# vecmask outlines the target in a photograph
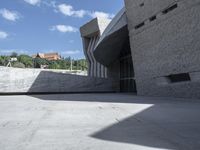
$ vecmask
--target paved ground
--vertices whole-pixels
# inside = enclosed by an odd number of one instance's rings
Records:
[[[0,150],[152,150],[157,149],[190,150],[200,150],[200,102],[195,100],[174,99],[166,98],[153,98],[137,97],[132,95],[112,94],[77,94],[73,95],[46,95],[24,96],[0,96]]]

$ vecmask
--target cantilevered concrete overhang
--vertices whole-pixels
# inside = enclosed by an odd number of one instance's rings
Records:
[[[119,57],[121,49],[123,48],[124,43],[128,36],[128,33],[127,20],[125,8],[123,8],[114,18],[105,30],[102,35],[94,50],[94,57],[95,57],[97,61],[106,66],[108,66]]]
[[[83,46],[84,52],[88,62],[88,75],[94,77],[107,78],[107,68],[98,62],[97,61],[94,56],[93,53],[94,49],[102,34],[110,22],[110,20],[109,19],[101,18],[95,18],[81,27],[80,30],[81,35],[83,42]]]
[[[100,35],[100,37],[103,33],[105,29],[108,25],[110,22],[110,20],[101,18],[96,18],[92,20],[81,27],[80,30],[81,36],[83,40],[83,45],[84,51],[85,53],[88,48],[89,44],[90,39],[89,41],[89,39],[95,36]],[[86,56],[87,58],[87,53]]]

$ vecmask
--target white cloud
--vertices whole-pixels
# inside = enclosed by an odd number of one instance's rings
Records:
[[[69,51],[64,51],[60,53],[63,55],[75,55],[80,53],[80,51],[78,50],[67,50]]]
[[[111,14],[99,11],[94,11],[96,12],[90,13],[91,17],[96,18],[100,18],[109,19],[109,20],[113,18],[114,16],[114,14]]]
[[[69,32],[76,32],[79,30],[76,28],[71,26],[63,25],[57,25],[52,27],[51,26],[50,30],[54,31],[58,30],[57,31],[64,33]]]
[[[91,11],[82,9],[78,10],[75,10],[73,6],[65,3],[62,3],[57,5],[57,2],[54,0],[23,0],[33,5],[40,4],[42,4],[46,6],[54,8],[54,12],[58,13],[59,12],[66,16],[73,17],[84,18],[82,17],[88,16],[94,18],[98,17],[99,18],[112,19],[114,16],[114,14],[112,14],[100,11]]]
[[[68,16],[72,16],[73,14],[73,7],[71,5],[61,4],[58,6],[59,11],[65,15]]]
[[[58,6],[58,11],[60,12],[66,16],[70,16],[82,18],[83,17],[87,14],[87,11],[83,10],[74,10],[74,8],[70,5],[65,4],[61,4],[59,5]]]
[[[1,9],[0,12],[1,16],[6,19],[10,21],[15,21],[20,18],[20,16],[18,12],[12,11],[9,10],[4,8],[5,9]]]
[[[0,54],[7,55],[9,55],[13,53],[14,52],[16,52],[18,54],[28,54],[29,52],[25,50],[13,49],[0,49]]]
[[[0,39],[5,39],[9,36],[8,35],[6,32],[2,31],[0,31]]]
[[[23,0],[29,4],[34,5],[39,5],[41,1],[42,0]]]
[[[79,11],[74,11],[74,16],[76,17],[83,18],[87,13],[87,11],[83,10],[77,10]]]
[[[97,18],[95,17],[100,18],[111,19],[115,16],[112,14],[107,13],[100,11],[96,11],[92,12],[87,10],[80,9],[82,10],[74,10],[73,6],[63,3],[63,4],[58,5],[57,8],[56,12],[59,12],[65,15],[66,16],[77,17],[82,18],[87,15],[88,16],[92,17],[93,18]]]

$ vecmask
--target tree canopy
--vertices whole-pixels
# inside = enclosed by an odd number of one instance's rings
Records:
[[[17,59],[17,61],[15,62],[11,62],[13,67],[28,68],[41,68],[42,65],[46,65],[48,69],[59,69],[70,70],[71,68],[74,70],[87,70],[87,61],[84,59],[79,59],[77,60],[71,59],[71,57],[62,58],[61,60],[57,60],[51,61],[41,58],[35,57],[37,58],[33,58],[29,56],[24,54],[20,55],[16,54],[18,53],[13,52],[10,56],[0,56],[0,65],[2,66],[6,66],[11,58],[16,57]]]

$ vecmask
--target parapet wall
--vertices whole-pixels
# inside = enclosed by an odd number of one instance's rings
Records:
[[[48,71],[43,70],[39,69],[24,69],[14,68],[0,67],[0,92],[1,94],[12,93],[52,93],[50,92],[56,93],[63,92],[61,93],[85,92],[114,92],[115,90],[112,81],[108,79],[99,78],[95,78],[84,76],[67,74]]]

